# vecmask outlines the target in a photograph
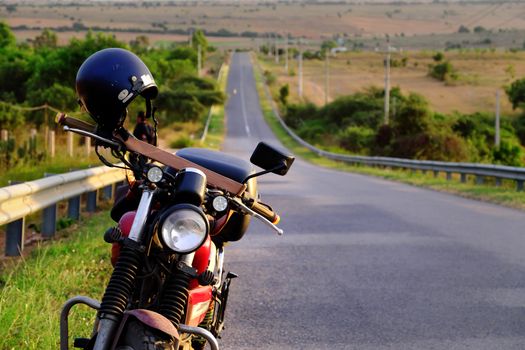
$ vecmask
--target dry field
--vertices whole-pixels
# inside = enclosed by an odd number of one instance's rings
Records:
[[[447,114],[456,111],[464,113],[471,113],[479,111],[495,112],[496,90],[501,90],[501,109],[504,114],[514,114],[502,87],[519,78],[525,77],[525,52],[471,52],[446,52],[445,56],[452,64],[459,74],[459,80],[447,84],[436,80],[428,76],[428,65],[432,63],[433,52],[406,52],[393,55],[391,59],[400,61],[404,56],[408,59],[406,67],[392,67],[391,72],[391,85],[400,87],[404,93],[417,92],[426,97],[435,111]],[[360,52],[339,54],[329,59],[329,100],[356,92],[370,86],[384,87],[384,54]],[[325,88],[325,62],[317,60],[303,60],[304,98],[319,105],[324,104]],[[282,59],[279,64],[267,57],[262,57],[263,69],[269,69],[278,76],[278,85],[289,83],[292,101],[298,101],[298,70],[296,61],[290,60],[289,64],[291,75],[286,74]],[[395,102],[392,100],[392,108],[395,109]]]
[[[166,1],[146,2],[150,6],[144,7],[142,2],[78,2],[72,6],[70,2],[52,3],[45,1],[6,1],[2,3],[17,5],[8,12],[6,6],[0,6],[0,18],[8,22],[11,26],[46,27],[56,28],[62,26],[69,27],[76,23],[81,23],[88,28],[93,26],[126,29],[149,30],[163,28],[168,30],[198,27],[211,31],[223,29],[238,33],[249,31],[264,33],[273,32],[317,40],[337,34],[343,34],[350,38],[368,38],[401,35],[408,37],[415,35],[450,34],[457,32],[460,24],[472,29],[478,25],[493,31],[512,29],[525,30],[525,2],[506,3],[502,1],[491,3],[484,2],[476,3],[434,3],[428,0],[426,4],[379,4],[350,1],[342,4],[310,3],[265,1],[205,2],[170,2]]]

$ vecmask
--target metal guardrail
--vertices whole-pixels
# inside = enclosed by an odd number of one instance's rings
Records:
[[[25,217],[36,212],[43,211],[42,237],[52,237],[56,229],[57,210],[56,205],[59,201],[68,200],[68,217],[78,219],[80,212],[80,195],[87,192],[87,211],[94,211],[96,207],[97,190],[105,188],[105,194],[108,198],[112,196],[113,184],[125,180],[125,172],[121,169],[109,168],[104,166],[62,174],[49,176],[45,178],[0,188],[0,225],[7,224],[6,233],[6,256],[19,255],[23,249]]]
[[[384,157],[353,156],[328,152],[315,147],[302,139],[291,129],[286,124],[280,115],[274,100],[271,96],[268,86],[265,81],[264,88],[266,97],[270,102],[274,115],[285,131],[297,142],[301,145],[320,156],[333,160],[346,162],[352,164],[363,164],[373,166],[378,166],[426,171],[433,171],[435,177],[441,172],[447,173],[447,180],[452,180],[452,174],[460,174],[461,182],[467,182],[467,175],[472,175],[476,176],[476,184],[482,184],[485,177],[492,177],[496,179],[496,186],[501,185],[501,179],[507,179],[516,181],[516,187],[517,191],[524,191],[525,168],[488,164],[433,161],[414,160],[408,159]],[[256,66],[260,73],[262,72],[258,63]],[[259,75],[265,80],[263,74]]]
[[[207,136],[212,116],[215,114],[218,107],[217,105],[212,105],[210,108],[205,125],[203,132],[201,136],[200,141],[201,143],[204,142]],[[220,85],[221,79],[227,79],[228,70],[228,66],[224,63],[223,63],[220,68],[217,75],[217,80]],[[226,77],[223,76],[226,75]]]

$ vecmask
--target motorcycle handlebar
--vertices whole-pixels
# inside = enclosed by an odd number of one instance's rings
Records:
[[[254,200],[249,205],[250,209],[262,216],[271,222],[271,223],[276,224],[280,221],[280,218],[278,214],[274,212],[272,208],[269,206],[256,200]]]
[[[96,126],[87,122],[71,117],[64,113],[61,112],[57,113],[57,114],[55,119],[57,123],[63,126],[67,126],[71,128],[79,129],[90,133],[95,133],[96,129]]]

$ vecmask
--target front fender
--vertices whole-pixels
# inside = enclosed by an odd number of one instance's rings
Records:
[[[172,337],[178,341],[179,339],[179,334],[172,322],[162,315],[153,311],[144,309],[137,309],[133,310],[125,311],[117,332],[115,335],[115,340],[111,348],[113,350],[115,349],[125,327],[129,319],[132,317],[136,319],[143,324],[151,328],[159,331],[167,335]]]

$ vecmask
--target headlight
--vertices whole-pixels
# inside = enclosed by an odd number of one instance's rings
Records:
[[[152,166],[147,172],[147,177],[149,181],[153,183],[157,183],[161,181],[163,177],[163,172],[161,168],[156,166]]]
[[[204,242],[209,228],[209,223],[203,212],[198,207],[188,204],[180,204],[172,208],[162,216],[160,223],[160,235],[165,246],[178,253],[189,253],[194,251],[200,247]]]

